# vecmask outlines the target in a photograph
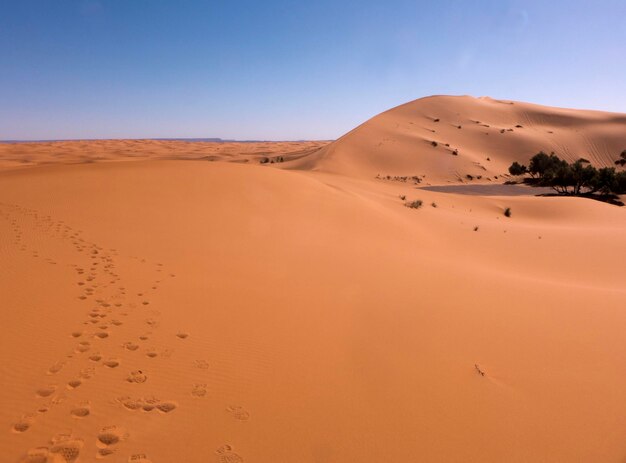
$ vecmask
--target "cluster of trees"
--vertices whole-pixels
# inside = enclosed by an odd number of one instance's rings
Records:
[[[617,172],[615,167],[606,167],[598,169],[592,166],[589,161],[583,158],[571,163],[561,159],[553,153],[549,155],[541,151],[532,157],[528,166],[515,162],[509,167],[509,173],[516,176],[528,174],[531,178],[529,183],[539,186],[545,186],[553,188],[557,193],[575,195],[588,194],[613,195],[626,194],[626,171]],[[615,164],[622,167],[626,165],[626,149],[620,155]]]

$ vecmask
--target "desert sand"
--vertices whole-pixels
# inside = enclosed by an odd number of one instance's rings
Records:
[[[598,166],[610,166],[626,145],[626,115],[563,109],[465,96],[423,98],[378,115],[335,142],[220,144],[155,141],[94,141],[0,145],[0,324],[0,374],[2,390],[0,462],[314,462],[623,462],[626,458],[626,266],[626,216],[624,208],[584,198],[523,195],[467,194],[425,190],[423,186],[503,183],[512,160],[526,161],[539,150],[554,151],[568,159],[584,156]],[[424,201],[420,209],[405,208],[400,196]],[[283,162],[259,162],[283,156]]]

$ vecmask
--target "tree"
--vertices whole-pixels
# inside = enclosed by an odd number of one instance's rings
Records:
[[[615,161],[615,164],[620,166],[623,167],[626,165],[626,150],[625,150],[620,154],[620,158],[619,159]]]
[[[528,168],[515,161],[509,168],[509,172],[513,175],[522,175],[527,173],[536,179],[534,185],[550,187],[560,194],[567,194],[578,195],[598,193],[605,196],[612,195],[626,194],[626,171],[617,173],[614,167],[597,169],[591,165],[589,160],[581,158],[571,164],[552,153],[549,155],[541,151],[531,158]],[[626,150],[621,155],[626,166]],[[619,161],[615,163],[621,165]]]
[[[512,175],[517,176],[526,174],[528,171],[527,167],[524,165],[519,164],[516,160],[509,168],[509,173]]]

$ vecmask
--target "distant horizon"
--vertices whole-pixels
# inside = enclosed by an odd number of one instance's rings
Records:
[[[0,52],[4,56],[0,84],[0,140],[146,139],[151,138],[203,138],[202,133],[220,133],[220,138],[238,140],[333,140],[376,114],[428,94],[483,95],[551,106],[625,113],[626,101],[623,84],[626,73],[622,44],[626,42],[626,2],[613,0],[562,2],[480,0],[471,4],[457,0],[434,2],[398,0],[382,4],[373,0],[363,0],[356,9],[351,2],[323,0],[313,3],[293,4],[284,0],[215,4],[191,0],[182,5],[171,1],[129,2],[122,0],[74,0],[59,3],[37,0],[0,4]]]
[[[336,139],[316,139],[280,140],[250,140],[224,139],[217,137],[209,137],[205,138],[199,137],[178,137],[174,138],[160,137],[140,137],[136,138],[78,138],[56,139],[21,139],[17,140],[13,139],[0,140],[0,143],[10,144],[27,143],[67,142],[82,141],[99,141],[120,140],[143,141],[141,140],[160,141],[176,141],[195,142],[218,143],[269,143],[292,142],[323,141],[333,141]]]

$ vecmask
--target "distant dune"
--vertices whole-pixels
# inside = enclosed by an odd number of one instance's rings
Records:
[[[626,458],[626,336],[626,209],[578,197],[536,197],[530,187],[501,185],[510,161],[526,159],[540,149],[553,150],[570,159],[583,155],[598,165],[609,165],[626,146],[623,116],[466,97],[430,97],[404,105],[377,116],[335,142],[233,143],[121,140],[0,145],[0,385],[0,462],[242,463],[461,462],[624,462]],[[471,194],[462,194],[467,173],[473,176]],[[422,189],[427,182],[453,188]]]
[[[456,182],[466,180],[468,174],[489,181],[507,174],[507,168],[514,161],[525,161],[538,151],[553,152],[571,162],[583,156],[597,166],[612,166],[621,151],[626,148],[626,114],[556,108],[526,103],[465,96],[430,96],[399,106],[374,117],[318,152],[296,163],[296,167],[368,178],[378,175],[421,176],[426,183]]]

